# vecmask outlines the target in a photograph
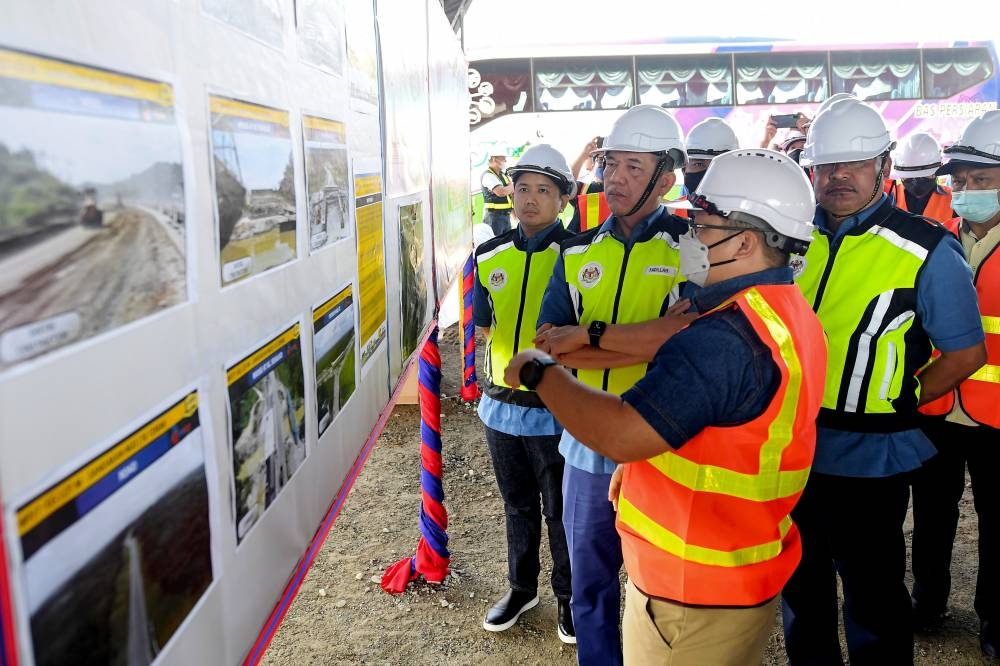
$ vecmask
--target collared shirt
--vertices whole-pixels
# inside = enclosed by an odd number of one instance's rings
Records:
[[[577,324],[579,319],[569,295],[565,274],[565,265],[561,255],[555,263],[551,280],[544,296],[538,321],[538,328],[547,322],[557,326]],[[563,431],[559,449],[567,463],[579,469],[595,474],[611,474],[617,466],[614,462],[588,448],[567,432]],[[616,228],[616,220],[613,215],[601,225],[600,232],[609,232],[630,248],[660,214],[667,214],[665,207],[660,205],[654,212],[634,226],[628,238],[622,238]]]
[[[697,320],[673,336],[659,349],[647,374],[622,396],[672,448],[677,449],[708,426],[744,423],[760,416],[772,401],[780,384],[780,371],[768,347],[755,332],[751,323],[742,311],[730,308]],[[792,270],[783,266],[737,277],[701,288],[692,297],[693,308],[701,313],[711,310],[737,293],[752,286],[770,284],[792,284]]]
[[[523,436],[557,435],[563,432],[562,427],[547,409],[514,405],[493,399],[484,394],[479,401],[478,415],[487,427],[507,434]],[[473,301],[474,322],[476,326],[487,328],[492,327],[494,313],[487,289],[476,278],[474,282]],[[516,227],[513,233],[518,235],[525,242],[526,252],[531,253],[543,249],[542,241],[560,222],[556,221],[531,237],[527,237],[520,226]]]
[[[978,309],[978,304],[970,270],[957,240],[949,233],[929,255],[917,281],[917,318],[934,346],[943,351],[954,351],[975,345],[985,340]],[[888,433],[852,432],[819,427],[813,470],[824,474],[854,477],[884,477],[916,469],[937,451],[928,439],[919,429]],[[886,199],[884,193],[880,199],[858,214],[842,221],[836,232],[830,231],[824,210],[818,206],[814,223],[821,232],[831,237],[831,255],[848,231],[864,223]]]

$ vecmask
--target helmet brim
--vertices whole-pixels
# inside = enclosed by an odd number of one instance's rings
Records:
[[[955,168],[961,166],[976,168],[991,167],[1000,167],[1000,161],[974,155],[962,154],[958,154],[962,156],[953,158],[936,170],[936,175],[948,175],[952,174]]]

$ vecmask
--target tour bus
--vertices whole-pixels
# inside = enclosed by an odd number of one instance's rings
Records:
[[[592,137],[605,135],[622,110],[637,104],[655,104],[670,110],[687,133],[695,123],[712,116],[723,117],[732,125],[744,148],[760,146],[768,117],[802,113],[812,119],[821,102],[834,93],[850,92],[879,109],[897,140],[914,131],[929,131],[945,146],[955,142],[969,119],[998,106],[997,49],[991,41],[878,45],[810,45],[788,42],[730,42],[711,44],[632,45],[603,53],[596,47],[586,56],[537,52],[529,57],[470,57],[469,67],[472,179],[475,188],[494,142],[516,147],[546,141],[562,151],[571,163]],[[791,129],[779,129],[773,143],[778,144]]]

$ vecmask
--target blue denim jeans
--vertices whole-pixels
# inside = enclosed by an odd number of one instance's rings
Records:
[[[536,592],[540,568],[539,551],[541,539],[541,520],[544,515],[549,537],[549,546],[553,563],[551,585],[555,596],[563,601],[571,597],[570,563],[562,519],[562,484],[564,461],[558,450],[560,435],[526,436],[512,435],[485,427],[485,434],[498,485],[505,507],[508,554],[508,580],[513,591]]]
[[[511,227],[511,215],[509,209],[502,212],[490,210],[486,209],[484,212],[483,222],[489,226],[493,231],[496,237],[510,231]]]

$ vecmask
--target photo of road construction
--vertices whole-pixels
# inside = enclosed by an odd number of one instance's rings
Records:
[[[344,28],[344,0],[298,0],[296,7],[297,17],[296,22],[300,54],[305,61],[339,75],[343,73],[345,35]]]
[[[316,377],[318,436],[323,434],[353,394],[356,386],[356,345],[355,310],[351,286],[342,291],[313,311],[314,327],[314,357],[316,361]]]
[[[303,120],[304,149],[308,206],[310,249],[314,250],[353,236],[349,210],[350,197],[349,188],[348,151],[343,123],[306,115]]]
[[[217,215],[222,284],[226,285],[291,261],[296,257],[296,209],[293,162],[287,112],[222,97],[210,96],[213,164],[217,202]]]
[[[407,358],[415,351],[427,316],[427,285],[424,273],[424,235],[422,205],[421,201],[399,207],[400,252],[401,260],[400,269],[401,291],[401,317],[402,357]]]
[[[169,85],[75,66],[73,72],[85,72],[90,78],[68,81],[76,87],[39,86],[19,70],[6,79],[0,74],[0,370],[70,343],[100,334],[187,300],[184,187],[180,144],[172,106],[172,91]],[[0,63],[29,64],[40,78],[69,67],[65,63],[0,49]],[[99,91],[101,76],[128,79],[145,98],[125,98]]]
[[[269,342],[229,370],[230,384],[229,388],[235,509],[238,541],[242,541],[291,478],[306,456],[304,413],[304,380],[300,342],[297,324]]]
[[[81,490],[76,498],[51,513],[23,535],[24,575],[34,659],[36,666],[121,664],[150,665],[180,626],[213,580],[208,492],[204,463],[203,440],[196,413],[178,420],[172,409],[140,429],[152,440],[142,451],[116,465],[108,464],[108,473]],[[47,507],[64,500],[62,479],[35,498]],[[121,442],[103,451],[94,462],[118,458]]]

